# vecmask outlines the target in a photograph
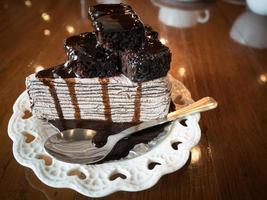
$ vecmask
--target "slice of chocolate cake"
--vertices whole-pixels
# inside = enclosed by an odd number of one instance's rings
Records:
[[[64,44],[68,57],[66,63],[40,71],[27,77],[26,84],[30,100],[33,115],[39,118],[50,120],[56,120],[60,119],[71,120],[103,120],[117,122],[130,122],[147,121],[165,117],[169,111],[170,101],[170,88],[166,75],[170,66],[171,54],[168,48],[158,41],[158,34],[149,26],[144,27],[142,23],[131,7],[123,4],[102,5],[93,6],[89,10],[89,16],[93,23],[96,30],[95,33],[84,33],[66,39]]]
[[[144,27],[142,23],[139,18],[129,5],[122,4],[101,4],[90,7],[88,13],[89,18],[92,22],[94,28],[99,42],[103,47],[110,49],[117,50],[132,49],[136,49],[140,48],[144,39]]]

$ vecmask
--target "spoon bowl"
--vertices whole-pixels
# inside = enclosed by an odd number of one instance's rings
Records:
[[[74,128],[76,129],[72,129],[64,130],[58,134],[56,134],[62,138],[62,139],[71,140],[92,140],[92,138],[96,135],[97,131],[90,129]]]

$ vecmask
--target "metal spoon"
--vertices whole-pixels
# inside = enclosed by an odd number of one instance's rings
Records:
[[[44,145],[47,152],[56,158],[65,162],[73,163],[86,164],[90,164],[98,162],[104,159],[111,151],[118,141],[134,133],[157,125],[166,123],[185,116],[191,114],[206,111],[217,107],[217,102],[213,98],[209,97],[205,97],[185,107],[170,113],[164,118],[141,123],[126,129],[116,134],[112,135],[108,137],[107,142],[103,147],[97,148],[92,141],[92,139],[96,133],[94,130],[86,129],[73,129],[65,130],[48,138]]]

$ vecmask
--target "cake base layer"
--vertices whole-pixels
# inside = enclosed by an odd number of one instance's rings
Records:
[[[104,120],[116,122],[127,122],[148,121],[166,116],[169,110],[170,100],[170,87],[166,77],[159,78],[154,80],[141,83],[135,83],[131,81],[123,75],[107,78],[70,78],[66,79],[58,78],[54,79],[48,78],[38,78],[33,74],[26,78],[26,82],[27,88],[30,99],[32,111],[36,117],[50,120],[57,119],[85,119]]]

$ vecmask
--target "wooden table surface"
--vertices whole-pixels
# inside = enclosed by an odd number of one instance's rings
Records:
[[[235,5],[220,1],[209,6],[205,5],[184,8],[196,13],[200,9],[207,9],[210,15],[209,22],[186,28],[178,28],[167,25],[159,20],[159,7],[151,1],[128,1],[140,16],[143,22],[150,25],[159,32],[161,40],[169,46],[173,54],[170,73],[185,84],[191,92],[194,100],[205,96],[211,96],[218,100],[220,106],[215,110],[202,114],[200,125],[202,130],[201,142],[192,150],[190,159],[182,170],[162,177],[154,187],[145,191],[133,193],[123,192],[118,192],[102,199],[114,200],[119,199],[170,199],[266,199],[267,191],[267,50],[248,47],[251,42],[260,41],[257,45],[267,48],[266,17],[261,17],[247,11],[245,5]],[[71,35],[92,30],[87,17],[87,9],[89,4],[95,4],[95,1],[47,0],[18,0],[14,1],[0,0],[0,7],[0,132],[0,199],[65,199],[88,199],[82,195],[69,189],[57,189],[48,187],[39,181],[31,170],[20,165],[14,158],[12,152],[12,142],[7,133],[7,125],[12,112],[12,105],[21,92],[25,90],[24,82],[26,76],[40,69],[63,62],[66,58],[63,48],[63,39]],[[175,12],[180,13],[175,25],[190,20],[181,15],[181,7],[172,6]],[[230,38],[231,28],[237,33],[241,43],[236,42]],[[168,11],[164,13],[170,19],[174,15]],[[237,25],[233,26],[237,18],[242,26]]]

